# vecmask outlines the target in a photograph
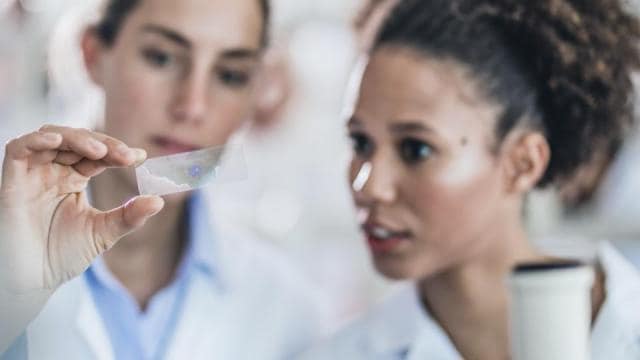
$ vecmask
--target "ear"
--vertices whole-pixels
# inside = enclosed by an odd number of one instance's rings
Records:
[[[101,71],[101,62],[105,48],[103,43],[97,36],[94,28],[90,27],[84,31],[81,40],[81,48],[85,67],[90,78],[96,85],[101,86],[103,85],[103,81]]]
[[[524,194],[532,190],[543,176],[548,166],[550,158],[550,147],[544,135],[539,132],[528,131],[526,132],[514,132],[512,136],[508,136],[503,145],[503,157],[505,181],[507,189],[510,193]]]

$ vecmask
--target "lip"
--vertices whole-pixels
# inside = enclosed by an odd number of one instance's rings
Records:
[[[392,253],[399,251],[409,243],[412,241],[412,234],[408,231],[398,231],[391,227],[379,224],[379,223],[368,222],[362,226],[362,228],[366,236],[368,245],[373,253],[381,255]],[[393,234],[391,237],[385,239],[381,239],[375,235],[373,229],[377,227],[386,229]]]
[[[181,141],[170,137],[162,136],[152,136],[151,141],[160,151],[163,155],[167,155],[186,152],[195,151],[201,149],[201,147],[196,145]]]

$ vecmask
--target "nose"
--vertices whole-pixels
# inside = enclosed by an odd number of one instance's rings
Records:
[[[172,116],[175,121],[184,122],[201,123],[205,117],[208,104],[208,85],[206,76],[199,74],[195,71],[190,71],[181,81],[176,88],[175,96],[171,106],[171,112]]]
[[[384,204],[392,203],[396,200],[397,192],[395,181],[394,170],[385,168],[383,161],[370,161],[362,164],[356,175],[352,184],[352,188],[355,196],[356,202],[358,206],[368,206],[379,203]]]

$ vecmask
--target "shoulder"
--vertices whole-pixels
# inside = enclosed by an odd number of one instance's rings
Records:
[[[604,242],[600,247],[598,253],[598,261],[605,274],[605,282],[606,296],[604,304],[600,310],[594,325],[592,336],[593,359],[606,358],[640,358],[640,308],[638,304],[640,297],[640,272],[611,245]]]
[[[325,334],[332,327],[335,316],[327,297],[300,269],[277,248],[259,239],[235,238],[224,240],[227,244],[223,253],[224,260],[221,262],[225,292],[234,299],[234,307],[246,309],[242,314],[254,317],[248,320],[259,326],[268,326],[271,334],[283,333],[282,338],[298,338],[307,345]]]
[[[30,358],[49,358],[53,359],[62,358],[74,359],[83,357],[91,352],[83,338],[78,322],[81,315],[91,314],[92,301],[90,292],[84,276],[80,276],[63,285],[56,291],[36,318],[29,324],[26,333]],[[69,349],[74,349],[74,353],[68,353]]]
[[[378,305],[330,338],[318,344],[304,354],[302,358],[311,360],[320,359],[373,359],[401,353],[412,346],[426,322],[426,314],[422,311],[417,299],[417,295],[414,287],[408,284],[402,286]]]
[[[225,254],[233,255],[231,261],[225,261],[225,272],[232,284],[231,288],[251,286],[254,290],[269,291],[272,298],[286,297],[297,298],[312,303],[322,302],[324,296],[314,285],[310,278],[303,273],[300,267],[296,266],[282,251],[274,246],[259,239],[233,238],[231,248],[228,245]]]
[[[30,326],[30,329],[36,327],[41,323],[61,320],[66,319],[66,321],[73,318],[77,312],[81,304],[90,296],[87,284],[83,274],[71,280],[63,285],[58,289],[54,293],[42,310]]]

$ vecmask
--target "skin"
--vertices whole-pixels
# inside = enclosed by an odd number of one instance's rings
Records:
[[[361,92],[349,127],[355,150],[349,178],[353,181],[366,162],[373,167],[365,185],[353,191],[355,201],[362,214],[364,232],[370,240],[375,236],[372,226],[381,226],[403,238],[393,248],[381,251],[372,246],[373,262],[378,271],[389,278],[414,280],[417,284],[425,307],[442,326],[464,358],[485,359],[509,359],[508,318],[508,293],[503,281],[514,264],[523,261],[547,261],[551,259],[529,245],[522,221],[521,211],[526,193],[533,189],[547,167],[550,154],[548,143],[541,133],[525,129],[514,129],[498,147],[493,133],[502,106],[486,98],[468,68],[451,60],[432,58],[408,48],[387,45],[373,52],[361,83]]]
[[[250,117],[254,93],[254,77],[259,68],[261,55],[262,13],[256,0],[184,0],[143,0],[126,18],[114,44],[104,45],[89,28],[85,35],[82,44],[86,65],[93,81],[104,90],[106,97],[104,132],[132,146],[145,149],[151,157],[221,145]],[[188,195],[181,194],[167,197],[164,210],[142,230],[125,238],[103,257],[111,271],[133,295],[143,310],[152,295],[172,281],[185,241],[185,232],[182,223],[184,205]],[[97,177],[91,185],[96,208],[108,208],[138,193],[133,171],[114,170]]]

